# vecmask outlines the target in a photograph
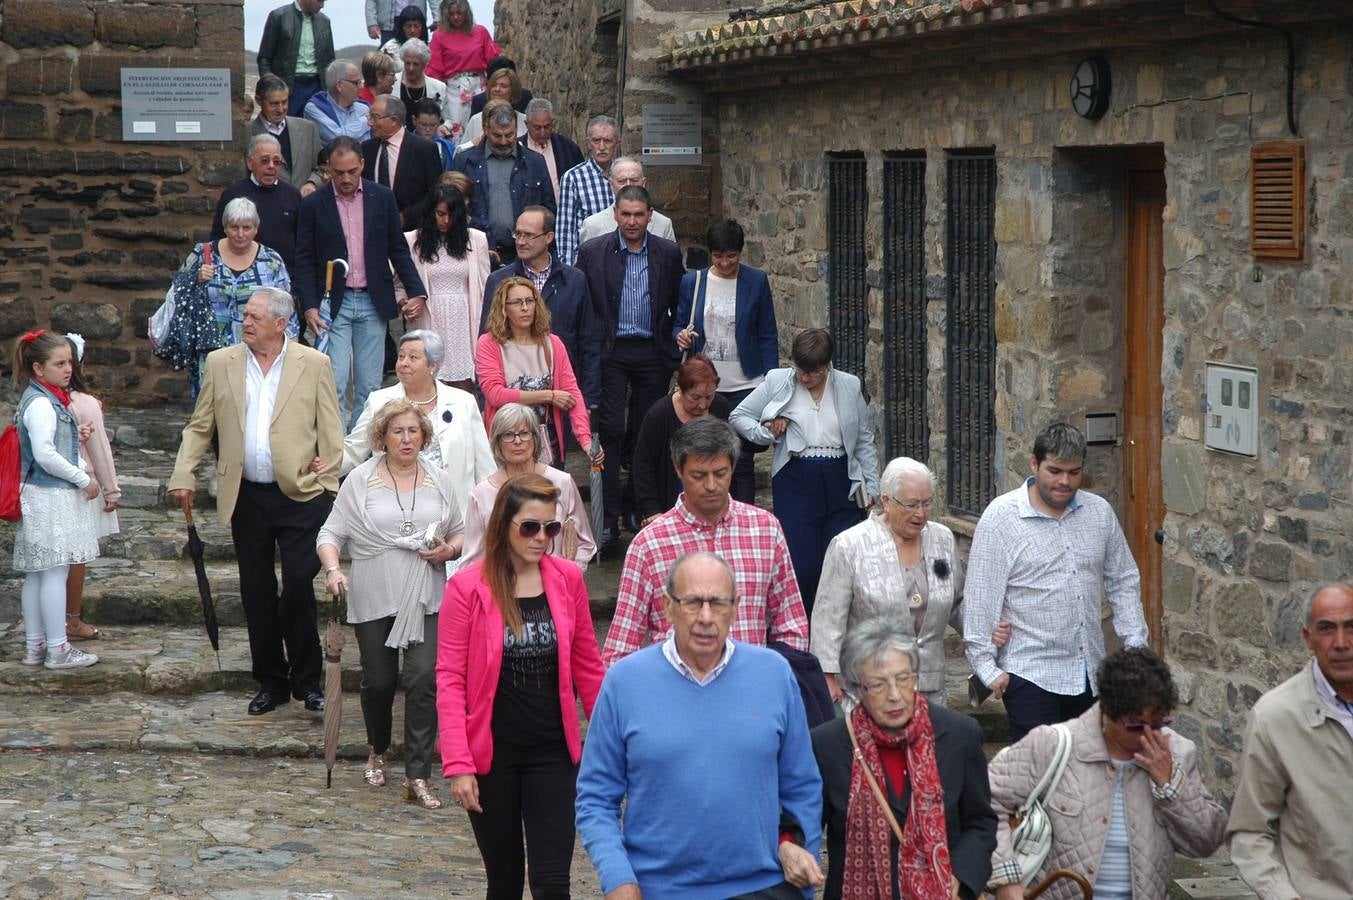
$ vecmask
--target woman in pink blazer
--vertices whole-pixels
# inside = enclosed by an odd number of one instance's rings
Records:
[[[441,758],[456,803],[467,809],[485,867],[489,898],[521,898],[527,856],[533,897],[567,897],[574,844],[574,799],[582,743],[575,699],[581,698],[584,713],[590,717],[604,674],[591,616],[587,588],[576,564],[546,554],[559,530],[557,488],[537,473],[510,478],[500,489],[486,530],[483,560],[463,568],[448,583],[440,617],[436,674]],[[523,852],[523,824],[528,838]]]
[[[485,399],[484,422],[490,430],[497,409],[507,403],[518,403],[534,408],[548,435],[542,463],[563,459],[563,415],[566,410],[578,444],[591,456],[591,431],[588,412],[563,341],[550,332],[550,313],[542,297],[530,279],[516,276],[503,279],[492,297],[486,327],[477,344],[475,363],[477,379]]]

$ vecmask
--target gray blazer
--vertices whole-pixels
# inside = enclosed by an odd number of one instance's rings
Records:
[[[308,181],[317,188],[323,185],[322,179],[317,169],[317,157],[322,144],[313,123],[303,118],[287,116],[286,120],[291,146],[293,165],[283,165],[280,178],[299,190]],[[249,125],[249,137],[266,132],[266,127],[260,115],[256,115]]]
[[[772,461],[772,479],[792,457],[806,447],[806,440],[802,427],[791,420],[783,436],[777,440],[761,423],[779,417],[791,400],[796,382],[794,367],[771,370],[763,382],[731,413],[729,421],[744,439],[763,446],[774,445]],[[880,492],[878,459],[868,407],[864,399],[859,378],[832,367],[828,382],[842,434],[847,456],[852,498],[856,496],[862,483],[870,498],[877,498]]]
[[[839,652],[845,633],[862,621],[881,616],[902,625],[907,633],[915,632],[908,596],[891,531],[879,513],[833,537],[827,549],[812,614],[810,650],[827,673],[840,673]],[[915,635],[920,653],[919,691],[934,692],[944,690],[944,633],[947,624],[961,631],[961,609],[964,575],[962,564],[956,553],[953,532],[941,523],[928,522],[922,533],[922,556],[927,578],[927,603],[920,633]],[[935,561],[943,560],[944,577],[936,570]]]

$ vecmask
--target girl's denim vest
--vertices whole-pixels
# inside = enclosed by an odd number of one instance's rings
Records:
[[[19,433],[22,484],[40,486],[54,486],[75,487],[72,483],[52,475],[34,462],[31,438],[22,421],[28,406],[40,397],[47,396],[56,412],[58,421],[54,441],[55,448],[69,462],[77,467],[81,466],[79,453],[78,425],[72,411],[66,407],[48,390],[31,381],[20,400],[15,419]]]

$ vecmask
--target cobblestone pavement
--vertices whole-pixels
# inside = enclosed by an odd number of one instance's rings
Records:
[[[481,863],[465,813],[454,806],[431,812],[401,803],[398,779],[380,790],[361,783],[361,762],[340,763],[332,789],[325,790],[323,761],[135,752],[62,752],[3,750],[0,759],[0,895],[15,898],[178,897],[271,898],[482,897],[485,889]],[[581,898],[599,897],[595,876],[580,846],[573,864],[573,896]],[[444,799],[450,795],[439,777],[434,786]]]

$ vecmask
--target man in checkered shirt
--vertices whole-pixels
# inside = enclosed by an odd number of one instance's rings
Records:
[[[600,115],[592,118],[587,127],[588,159],[570,169],[560,177],[558,206],[555,239],[557,256],[566,265],[574,265],[580,245],[579,237],[582,224],[587,217],[612,206],[615,194],[609,180],[610,168],[619,144],[617,124],[612,117]]]
[[[676,431],[671,440],[671,457],[685,489],[673,508],[645,527],[630,545],[623,567],[616,610],[602,653],[607,666],[628,654],[665,639],[670,627],[664,611],[663,591],[668,572],[678,558],[697,551],[718,554],[733,568],[739,600],[731,638],[760,646],[778,640],[805,652],[808,647],[808,623],[782,530],[774,516],[761,508],[729,498],[733,470],[742,448],[739,439],[728,423],[707,415],[688,422]]]
[[[1114,630],[1127,647],[1146,646],[1148,634],[1140,602],[1140,575],[1113,508],[1100,496],[1080,490],[1086,442],[1078,428],[1059,422],[1037,435],[1030,460],[1032,474],[1022,486],[993,500],[979,520],[969,557],[963,604],[966,655],[974,672],[1006,706],[1012,744],[1038,725],[1053,724],[1079,716],[1095,702],[1094,674],[1105,653],[1101,619],[1101,598],[1106,596],[1112,608]],[[998,650],[993,641],[993,629],[1009,625],[1008,643]]]

